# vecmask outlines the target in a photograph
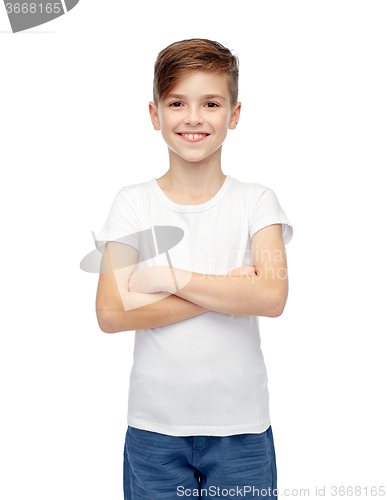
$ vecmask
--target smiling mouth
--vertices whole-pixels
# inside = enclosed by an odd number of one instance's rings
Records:
[[[191,134],[177,133],[177,135],[190,142],[196,142],[202,140],[211,134],[203,133]]]

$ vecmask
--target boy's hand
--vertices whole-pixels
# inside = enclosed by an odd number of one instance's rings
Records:
[[[158,293],[163,291],[164,286],[165,278],[167,274],[168,266],[153,266],[141,269],[133,273],[130,278],[128,285],[128,292],[145,293]]]
[[[176,291],[175,283],[172,275],[171,270],[168,266],[157,265],[138,270],[131,275],[128,285],[128,292],[145,293],[157,293],[164,292],[175,293]],[[256,271],[254,265],[243,265],[233,269],[225,275],[227,276],[255,275]],[[174,272],[180,290],[190,281],[191,276],[190,272],[174,268]]]
[[[147,293],[154,293],[167,292],[171,294],[176,293],[176,282],[179,290],[188,284],[193,274],[189,271],[162,265],[150,266],[152,267],[145,268],[133,273],[130,278],[128,285],[128,292]]]

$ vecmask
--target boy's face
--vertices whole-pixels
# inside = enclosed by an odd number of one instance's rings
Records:
[[[228,129],[234,129],[239,118],[241,102],[231,108],[230,97],[227,82],[225,75],[217,75],[203,71],[199,71],[182,79],[172,92],[164,97],[157,107],[154,103],[149,103],[149,107],[152,121],[156,130],[161,130],[164,139],[171,151],[187,162],[198,162],[216,154],[220,154],[220,148],[226,137]]]

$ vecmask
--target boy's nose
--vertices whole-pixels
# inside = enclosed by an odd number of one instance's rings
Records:
[[[198,110],[194,109],[190,109],[192,110],[188,111],[186,116],[184,120],[184,123],[187,124],[195,125],[202,124],[204,120],[203,119],[200,114]]]

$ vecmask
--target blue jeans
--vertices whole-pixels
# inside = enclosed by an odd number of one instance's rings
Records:
[[[271,426],[264,432],[259,434],[244,434],[221,437],[213,436],[197,436],[179,437],[166,435],[139,429],[128,426],[125,440],[124,459],[124,500],[168,500],[191,497],[202,499],[228,499],[277,498],[277,477],[275,451]]]

